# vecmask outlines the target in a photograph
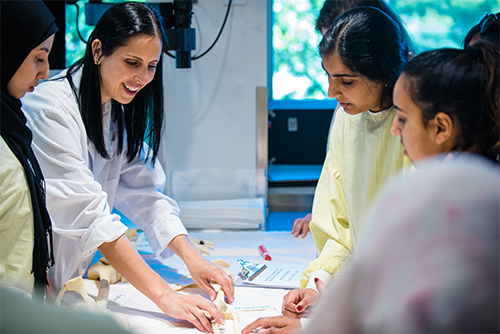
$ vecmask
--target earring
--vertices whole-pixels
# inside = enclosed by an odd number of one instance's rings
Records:
[[[388,86],[386,83],[385,85],[386,89]]]
[[[101,61],[100,63],[100,58],[96,58],[94,61],[95,65],[98,65],[96,66],[100,65]]]

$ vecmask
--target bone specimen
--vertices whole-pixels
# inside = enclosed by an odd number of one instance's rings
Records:
[[[90,279],[99,280],[100,282],[99,290],[97,298],[97,304],[100,309],[105,309],[107,306],[110,284],[116,283],[122,276],[109,264],[105,264],[106,260],[102,261],[99,261],[88,269],[88,278]]]
[[[122,282],[127,282],[127,280],[118,272],[115,270],[103,256],[100,260],[89,268],[87,274],[89,279],[96,280],[102,279],[101,275],[108,275],[110,284],[113,284],[119,281]]]
[[[81,276],[80,276],[67,281],[59,293],[56,299],[55,304],[57,306],[62,307],[62,299],[64,295],[67,291],[74,291],[78,293],[83,298],[78,301],[66,307],[75,311],[83,310],[94,313],[105,314],[112,317],[115,321],[125,329],[130,331],[130,326],[127,318],[124,314],[120,313],[115,313],[108,310],[104,308],[102,308],[105,303],[98,298],[97,302],[92,299],[88,294],[85,287],[85,283]]]
[[[90,297],[86,291],[85,286],[84,280],[80,276],[74,278],[67,281],[57,296],[57,297],[55,301],[55,305],[60,306],[61,306],[62,299],[66,291],[74,291],[78,293],[79,293],[82,298],[84,303],[90,304],[94,303],[94,300]]]
[[[237,327],[237,322],[239,322],[239,317],[237,312],[228,305],[225,301],[225,295],[224,290],[220,289],[214,302],[214,303],[226,321],[227,320],[232,320],[233,324],[233,333],[237,334],[241,333]],[[212,323],[214,334],[220,334],[219,325],[217,321],[213,318]]]

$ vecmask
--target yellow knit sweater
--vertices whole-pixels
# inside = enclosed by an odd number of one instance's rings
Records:
[[[409,159],[403,155],[403,147],[400,143],[399,137],[394,136],[389,132],[396,113],[394,107],[377,113],[365,112],[355,115],[348,115],[341,107],[337,109],[330,139],[329,148],[315,193],[310,228],[319,254],[318,258],[311,263],[304,272],[301,279],[301,287],[307,286],[312,274],[318,270],[324,270],[333,276],[337,274],[354,249],[358,235],[362,229],[363,216],[381,188],[389,179],[401,175],[409,170],[411,165]]]

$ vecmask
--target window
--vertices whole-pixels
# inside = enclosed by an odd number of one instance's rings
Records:
[[[271,17],[270,59],[269,96],[270,110],[277,106],[288,105],[287,101],[293,103],[287,107],[301,105],[308,108],[312,105],[327,109],[331,108],[335,105],[327,96],[326,90],[328,86],[327,77],[321,66],[321,62],[317,47],[321,37],[320,33],[315,30],[315,21],[323,4],[324,0],[269,0]],[[323,102],[331,105],[326,107]],[[297,104],[297,100],[303,101]]]
[[[326,76],[321,67],[317,46],[321,38],[320,33],[315,30],[315,21],[325,0],[272,0],[269,7],[271,32],[269,71],[269,109],[289,108],[304,109],[328,109],[328,103],[333,103],[328,98],[326,94],[328,86]],[[500,3],[496,0],[386,0],[400,15],[407,27],[417,48],[417,53],[431,49],[445,47],[462,47],[462,42],[468,31],[481,17],[486,12],[500,12]]]

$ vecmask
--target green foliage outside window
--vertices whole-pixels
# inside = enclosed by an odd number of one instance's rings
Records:
[[[273,0],[273,60],[272,99],[279,100],[327,99],[327,78],[321,67],[321,60],[317,50],[317,46],[321,38],[320,33],[315,30],[315,21],[323,4],[324,0]],[[494,0],[386,0],[400,15],[414,41],[418,53],[431,49],[445,47],[452,47],[461,48],[463,40],[471,27],[476,24],[485,12],[494,13],[500,12],[500,1]]]
[[[274,67],[272,89],[274,99],[325,99],[324,87],[327,82],[327,78],[321,65],[317,48],[321,34],[315,31],[315,21],[323,4],[324,0],[274,0],[273,7],[274,16],[272,33],[273,37],[273,61]]]

